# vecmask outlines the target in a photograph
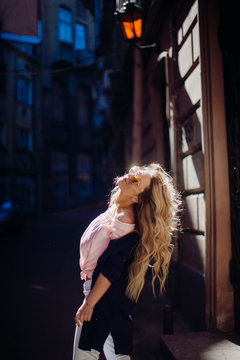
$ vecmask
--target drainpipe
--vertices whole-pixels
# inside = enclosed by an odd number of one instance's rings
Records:
[[[132,140],[132,161],[134,165],[141,165],[142,159],[142,125],[143,121],[142,106],[142,101],[143,81],[142,58],[141,50],[135,48],[134,59],[134,78],[133,111],[133,117]]]

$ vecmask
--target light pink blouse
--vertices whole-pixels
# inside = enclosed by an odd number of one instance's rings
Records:
[[[93,220],[87,228],[83,234],[80,241],[80,259],[81,279],[86,280],[87,278],[91,279],[92,275],[97,263],[98,259],[108,246],[110,240],[119,238],[133,231],[135,227],[135,224],[124,223],[115,218],[112,213],[110,209],[108,209]]]

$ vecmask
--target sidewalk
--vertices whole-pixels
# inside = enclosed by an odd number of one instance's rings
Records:
[[[163,314],[164,306],[172,303],[167,295],[163,295],[159,298],[154,299],[152,295],[151,284],[151,276],[147,277],[145,287],[140,297],[135,316],[134,325],[134,343],[132,360],[240,360],[240,337],[236,333],[204,332],[193,332],[189,325],[185,322],[181,315],[178,311],[174,310],[172,314],[173,318],[173,334],[169,335],[164,335],[164,323]]]
[[[179,360],[240,360],[240,337],[234,332],[230,333],[208,332],[190,332],[188,333],[182,333],[170,335],[161,335],[160,338],[162,350],[167,354],[172,355],[172,359]]]

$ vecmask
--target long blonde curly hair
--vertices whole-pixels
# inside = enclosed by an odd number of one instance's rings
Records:
[[[160,293],[164,290],[171,258],[174,246],[172,243],[172,236],[179,224],[179,218],[178,214],[179,208],[181,202],[179,193],[174,188],[172,178],[158,163],[150,163],[152,164],[138,167],[139,171],[149,172],[151,179],[150,186],[139,195],[139,201],[135,205],[135,220],[136,226],[135,231],[140,235],[140,239],[134,251],[134,257],[132,262],[129,267],[128,273],[129,277],[126,291],[126,295],[133,301],[137,301],[143,288],[145,281],[145,276],[150,265],[152,272],[152,288],[154,296],[156,296],[155,289],[155,281],[158,280],[160,287]],[[117,186],[112,191],[109,206],[114,208],[117,192]]]

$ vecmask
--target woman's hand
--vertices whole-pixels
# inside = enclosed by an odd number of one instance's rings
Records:
[[[91,319],[94,307],[99,300],[105,293],[108,289],[110,287],[111,283],[102,273],[100,273],[94,285],[86,299],[84,299],[83,303],[76,313],[75,320],[77,325],[80,326],[82,325],[84,321],[90,321]]]
[[[78,327],[82,325],[84,321],[90,321],[92,316],[93,311],[93,307],[89,305],[85,298],[81,306],[77,311],[75,318],[75,321]]]

